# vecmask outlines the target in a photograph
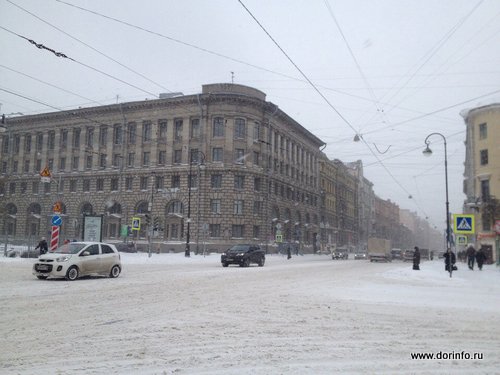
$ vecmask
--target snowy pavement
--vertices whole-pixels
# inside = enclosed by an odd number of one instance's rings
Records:
[[[30,273],[34,259],[0,258],[0,374],[348,374],[499,374],[500,365],[500,270],[492,264],[482,270],[469,271],[462,263],[451,279],[445,271],[442,260],[421,263],[421,271],[413,271],[409,263],[372,263],[360,260],[333,261],[327,256],[298,256],[289,260],[279,255],[267,256],[265,267],[220,267],[220,255],[196,256],[187,259],[181,254],[122,254],[124,270],[118,279],[90,278],[70,282],[63,280],[38,280]],[[411,353],[451,353],[456,359],[411,359]],[[457,359],[461,352],[482,354],[483,360]]]

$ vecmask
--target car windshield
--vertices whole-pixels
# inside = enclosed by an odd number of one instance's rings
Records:
[[[228,251],[229,252],[247,252],[249,250],[249,246],[245,245],[234,245],[236,246],[232,246]]]
[[[86,244],[80,243],[69,243],[63,245],[56,249],[53,253],[70,254],[75,254],[79,252],[80,250],[86,246]]]

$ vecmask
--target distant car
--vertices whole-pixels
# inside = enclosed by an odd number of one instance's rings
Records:
[[[137,251],[135,244],[132,242],[130,242],[126,243],[122,242],[120,243],[116,243],[114,244],[118,251],[121,252],[132,253],[136,253]]]
[[[403,257],[403,251],[400,249],[392,249],[391,252],[391,256],[393,260],[396,259],[402,259]]]
[[[347,249],[340,249],[340,248],[333,252],[332,253],[332,259],[335,260],[335,259],[346,260],[348,259],[348,253]]]
[[[61,278],[65,278],[72,281],[82,276],[95,275],[102,275],[114,278],[118,277],[122,269],[120,255],[114,245],[97,242],[72,242],[61,246],[54,251],[41,255],[33,266],[32,273],[39,279],[47,279],[48,277]]]
[[[366,260],[367,258],[367,254],[365,253],[357,253],[354,255],[354,259],[357,260]]]
[[[246,244],[239,244],[233,246],[224,253],[221,254],[221,262],[223,267],[228,267],[229,264],[237,264],[241,267],[248,267],[252,263],[258,264],[260,267],[264,266],[265,260],[265,252],[260,247],[256,245]]]

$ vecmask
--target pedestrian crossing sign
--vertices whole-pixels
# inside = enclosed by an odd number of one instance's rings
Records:
[[[454,232],[457,234],[474,234],[475,232],[475,226],[474,215],[458,214],[454,214],[453,216],[454,228]]]

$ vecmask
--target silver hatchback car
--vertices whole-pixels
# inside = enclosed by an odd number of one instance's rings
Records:
[[[61,246],[54,251],[41,255],[33,266],[32,273],[39,279],[47,279],[48,277],[61,278],[65,278],[68,280],[75,280],[81,276],[96,275],[102,275],[114,278],[118,277],[122,269],[120,255],[115,246],[111,244],[96,242],[71,242]]]

